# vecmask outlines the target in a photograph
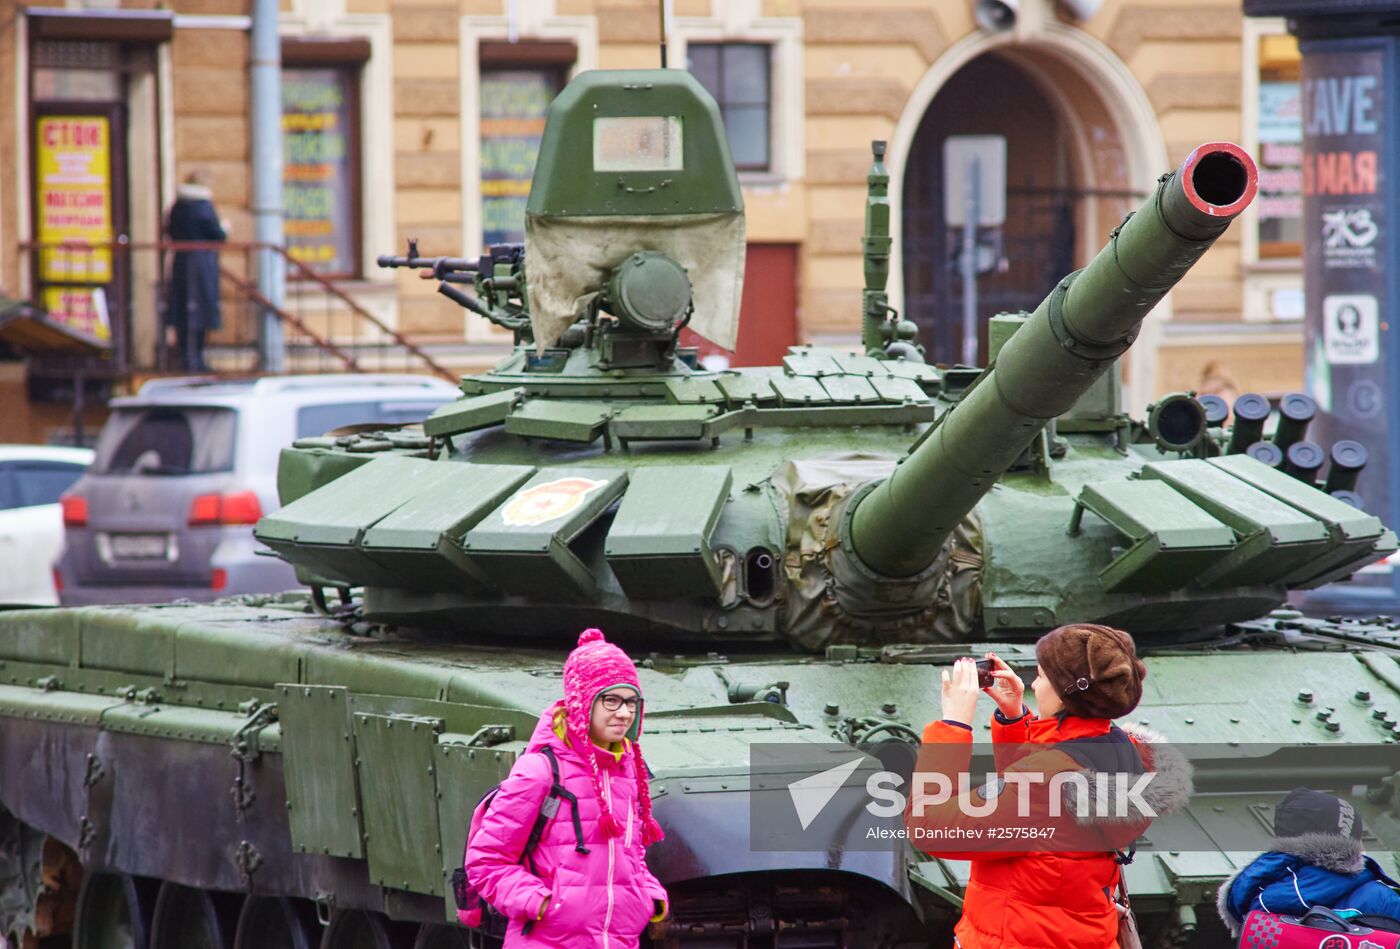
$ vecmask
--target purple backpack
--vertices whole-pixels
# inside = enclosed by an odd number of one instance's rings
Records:
[[[504,938],[510,921],[483,897],[468,881],[466,870],[466,857],[471,841],[479,830],[500,787],[496,785],[484,795],[473,812],[463,853],[462,866],[452,872],[452,886],[459,922],[462,926],[478,930],[490,937]],[[518,862],[526,862],[531,872],[536,873],[532,853],[539,842],[549,821],[557,813],[561,799],[571,804],[577,852],[584,854],[591,852],[583,845],[583,832],[575,795],[563,787],[560,776],[559,764],[552,748],[546,745],[537,750],[549,759],[552,776],[552,784],[527,839]],[[527,934],[533,927],[535,920],[528,920],[522,930]]]

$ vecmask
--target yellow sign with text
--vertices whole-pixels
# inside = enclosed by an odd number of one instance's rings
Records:
[[[65,286],[45,286],[42,291],[42,303],[50,319],[106,344],[111,344],[111,329],[104,288],[100,287]]]
[[[41,116],[36,120],[37,210],[37,238],[40,245],[65,244],[58,248],[45,246],[41,252],[39,279],[46,283],[105,283],[113,279],[111,250],[97,246],[113,240],[113,212],[111,164],[111,128],[107,116]]]

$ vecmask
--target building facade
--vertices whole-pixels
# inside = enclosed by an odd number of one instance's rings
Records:
[[[689,67],[720,101],[748,206],[748,276],[737,361],[769,361],[792,341],[845,344],[858,338],[862,273],[860,238],[871,139],[886,140],[895,207],[890,303],[917,324],[931,360],[952,363],[962,350],[959,236],[949,225],[944,140],[953,135],[998,135],[1006,140],[1005,225],[978,233],[979,315],[1034,306],[1062,273],[1084,264],[1159,176],[1202,141],[1238,140],[1262,160],[1262,197],[1159,309],[1125,365],[1127,399],[1136,410],[1159,393],[1181,389],[1282,393],[1302,381],[1301,186],[1297,47],[1281,20],[1245,19],[1236,0],[665,0],[669,64]],[[373,259],[416,238],[423,253],[476,253],[483,244],[521,240],[524,201],[546,104],[570,75],[592,68],[652,68],[660,62],[658,0],[284,0],[281,14],[286,235],[290,254],[414,340],[450,344],[461,367],[490,364],[503,338],[408,274],[377,269]],[[0,0],[0,287],[140,356],[160,346],[159,254],[47,258],[36,245],[124,236],[137,248],[159,239],[163,212],[190,171],[205,175],[233,241],[252,239],[247,0],[102,0],[47,6]],[[114,292],[131,316],[110,327]],[[1,437],[44,437],[34,426]],[[307,292],[308,281],[291,280],[289,295]],[[13,363],[0,386],[24,377]]]

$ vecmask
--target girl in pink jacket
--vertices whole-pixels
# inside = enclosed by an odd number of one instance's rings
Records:
[[[499,788],[470,843],[465,860],[469,884],[510,920],[505,949],[537,946],[564,949],[635,949],[648,922],[661,920],[667,912],[667,893],[645,864],[644,848],[664,836],[652,814],[646,767],[638,741],[643,719],[642,694],[635,666],[623,650],[607,642],[599,629],[585,630],[563,667],[564,698],[544,711],[528,744]],[[561,785],[578,803],[562,800],[529,859],[521,861],[522,851],[554,781],[547,755],[534,753],[548,746],[558,761]]]

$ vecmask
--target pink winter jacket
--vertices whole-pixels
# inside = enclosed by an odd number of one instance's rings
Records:
[[[586,854],[577,853],[570,803],[561,801],[532,856],[536,874],[519,857],[552,781],[550,765],[544,754],[522,753],[501,786],[467,851],[466,866],[470,884],[511,921],[504,947],[558,947],[562,949],[635,949],[649,920],[657,913],[654,901],[666,901],[666,891],[645,864],[632,759],[590,745],[588,752],[596,755],[613,813],[626,827],[622,836],[607,840],[599,827],[599,811],[588,763],[555,732],[554,723],[563,708],[562,701],[544,711],[529,742],[530,753],[549,744],[558,758],[562,784],[578,798]],[[522,932],[524,923],[535,918],[546,895],[551,897],[548,910],[527,935]]]

